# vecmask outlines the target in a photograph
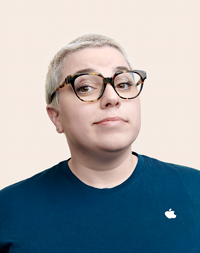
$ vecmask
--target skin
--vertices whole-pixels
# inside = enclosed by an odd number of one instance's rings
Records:
[[[140,105],[139,97],[131,100],[124,100],[118,97],[111,85],[108,84],[102,97],[97,102],[83,102],[76,97],[70,85],[68,85],[59,91],[59,104],[60,112],[56,111],[51,105],[47,105],[47,111],[51,120],[55,124],[56,128],[59,133],[65,133],[71,153],[71,158],[69,162],[69,166],[72,172],[84,183],[97,188],[111,188],[120,184],[126,180],[133,172],[137,163],[137,157],[131,154],[131,145],[137,137],[140,129],[141,120]],[[76,73],[84,69],[91,69],[95,72],[101,73],[105,77],[112,77],[119,68],[130,69],[122,54],[114,48],[106,46],[101,48],[86,48],[73,53],[66,57],[63,70],[62,81],[69,75]]]

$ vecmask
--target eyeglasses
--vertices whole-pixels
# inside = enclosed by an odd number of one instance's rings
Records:
[[[95,102],[103,96],[107,84],[111,85],[119,97],[123,99],[133,99],[137,97],[141,92],[143,87],[144,81],[146,78],[146,72],[139,70],[125,70],[115,73],[113,77],[104,77],[99,73],[78,73],[71,75],[67,76],[63,82],[60,85],[59,84],[51,95],[51,102],[55,94],[58,90],[64,87],[68,84],[70,84],[74,92],[79,99],[84,102]]]

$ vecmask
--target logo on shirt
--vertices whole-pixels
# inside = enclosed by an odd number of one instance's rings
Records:
[[[168,212],[167,210],[165,213],[165,216],[169,219],[173,219],[177,217],[177,214],[176,216],[174,212],[176,211],[172,211],[171,207]]]

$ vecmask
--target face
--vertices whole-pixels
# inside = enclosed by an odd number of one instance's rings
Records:
[[[111,152],[130,149],[132,143],[136,138],[140,129],[140,104],[139,97],[131,100],[125,100],[118,97],[118,96],[110,84],[108,84],[103,95],[97,102],[83,102],[76,97],[70,85],[67,86],[59,90],[59,102],[60,112],[54,116],[54,123],[59,130],[59,132],[64,132],[65,134],[72,154],[76,155],[81,150],[89,154],[93,152]],[[100,73],[105,77],[112,77],[115,73],[123,68],[125,69],[129,68],[128,64],[121,53],[117,49],[108,46],[100,48],[86,48],[68,55],[66,59],[63,70],[62,81],[69,75],[80,72],[85,69],[90,69],[90,72],[96,72]]]

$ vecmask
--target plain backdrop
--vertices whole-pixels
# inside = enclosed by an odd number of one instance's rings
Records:
[[[0,108],[0,129],[1,139],[0,188],[24,179],[50,167],[70,157],[68,146],[64,135],[59,135],[47,116],[45,107],[44,90],[45,79],[49,63],[57,51],[73,39],[87,33],[99,33],[115,39],[124,47],[135,69],[141,69],[146,71],[148,76],[141,96],[142,110],[142,126],[140,134],[133,146],[133,151],[165,161],[188,166],[200,169],[200,132],[200,84],[199,80],[200,66],[200,0],[169,0],[165,1],[157,0],[125,0],[121,1],[113,0],[37,0],[33,1],[21,0],[0,0],[0,87],[1,91]]]

